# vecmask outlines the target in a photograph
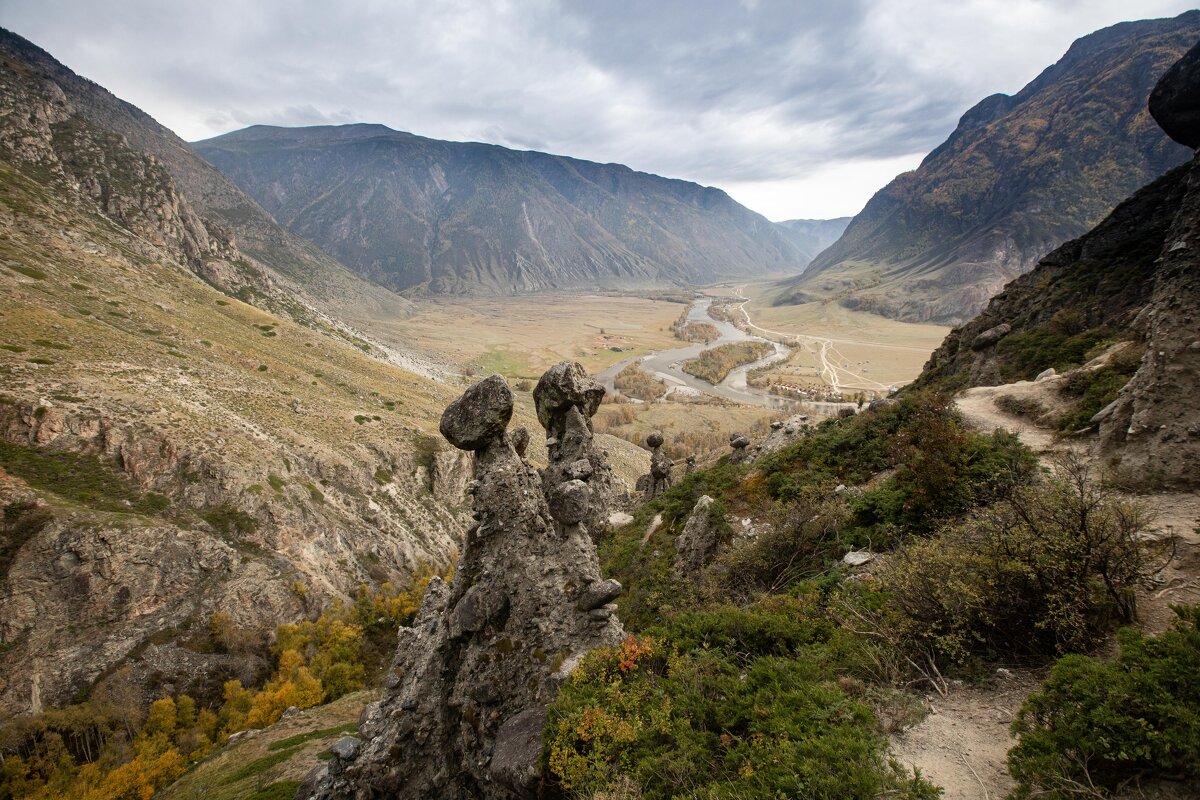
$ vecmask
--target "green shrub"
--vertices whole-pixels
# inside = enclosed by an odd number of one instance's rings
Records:
[[[1062,326],[1050,323],[1028,330],[1015,332],[1003,338],[996,347],[1000,359],[1002,376],[1006,382],[1021,380],[1031,380],[1039,373],[1051,367],[1061,372],[1071,367],[1080,365],[1088,354],[1101,343],[1113,339],[1115,332],[1107,328],[1095,328],[1072,334]]]
[[[65,451],[48,451],[28,446],[0,440],[0,465],[32,486],[94,509],[112,512],[129,512],[154,515],[163,512],[169,504],[167,497],[154,493],[142,493],[123,475],[115,471],[109,463],[89,454],[82,454]]]
[[[1068,655],[1057,662],[1048,681],[1021,708],[1012,729],[1021,739],[1008,755],[1010,771],[1018,783],[1014,797],[1059,800],[1083,796],[1101,797],[1101,790],[1114,789],[1143,777],[1196,778],[1200,773],[1200,608],[1176,609],[1180,617],[1174,629],[1151,639],[1129,628],[1119,632],[1120,653],[1115,661]]]
[[[662,631],[663,638],[629,638],[619,646],[592,651],[564,686],[549,712],[546,738],[548,770],[569,797],[588,797],[618,785],[645,799],[685,797],[706,798],[785,797],[822,798],[937,797],[936,790],[920,778],[911,778],[885,760],[886,742],[878,732],[869,707],[847,696],[816,659],[760,653],[789,651],[791,644],[803,645],[808,638],[802,630],[787,644],[777,634],[795,631],[786,618],[764,628],[750,623],[744,613],[734,626],[743,632],[736,637],[726,634],[730,620],[690,618],[679,627]],[[738,650],[749,642],[757,652],[752,657]],[[707,628],[717,637],[698,635]]]
[[[281,492],[286,485],[286,481],[281,477],[275,474],[269,474],[267,479],[269,484],[274,491],[278,493]]]
[[[252,794],[248,796],[246,800],[294,800],[301,782],[293,780],[275,782],[265,787],[258,789]]]
[[[199,515],[219,533],[226,537],[238,538],[257,532],[260,522],[245,512],[227,505],[223,505],[209,509]]]
[[[1059,463],[1058,476],[1016,491],[1011,498],[977,514],[974,520],[904,547],[895,563],[880,576],[885,590],[891,592],[891,620],[882,624],[903,639],[903,646],[944,663],[963,664],[974,658],[1044,657],[1083,650],[1095,644],[1114,624],[1131,620],[1135,611],[1134,589],[1145,573],[1148,554],[1138,537],[1148,520],[1138,505],[1123,500],[1092,479],[1084,465],[1069,458]]]

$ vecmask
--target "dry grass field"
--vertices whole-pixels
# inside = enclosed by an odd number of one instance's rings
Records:
[[[800,305],[772,306],[773,295],[770,284],[753,284],[742,288],[743,294],[751,299],[744,307],[754,325],[778,333],[802,336],[801,345],[789,360],[771,374],[788,383],[794,380],[829,383],[828,378],[819,378],[816,374],[821,364],[822,339],[829,340],[826,350],[826,360],[838,369],[843,388],[874,390],[906,384],[916,377],[931,353],[949,332],[949,328],[936,325],[906,323],[870,314],[848,310],[835,303],[816,302]]]
[[[684,306],[678,303],[633,297],[589,295],[539,295],[519,297],[473,298],[433,298],[422,301],[422,307],[415,315],[398,321],[355,321],[384,341],[400,347],[427,352],[446,361],[485,374],[497,372],[511,378],[537,379],[550,366],[563,359],[577,360],[593,374],[627,357],[679,346],[670,328]]]

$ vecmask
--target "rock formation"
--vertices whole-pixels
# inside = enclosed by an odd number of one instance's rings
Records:
[[[539,420],[546,430],[548,455],[548,464],[543,475],[543,485],[552,515],[560,528],[583,523],[594,536],[606,527],[609,508],[625,500],[625,491],[615,478],[603,453],[595,446],[591,418],[596,412],[605,393],[603,385],[591,378],[578,362],[563,361],[555,365],[541,377],[532,394]]]
[[[403,630],[381,700],[364,710],[360,746],[345,746],[306,780],[299,796],[325,800],[381,797],[466,799],[531,797],[535,792],[546,706],[587,650],[620,641],[624,634],[611,603],[622,589],[616,581],[602,581],[594,546],[583,521],[592,516],[590,482],[604,471],[594,465],[587,420],[600,398],[578,364],[559,364],[544,376],[535,393],[540,417],[549,431],[551,462],[543,481],[553,501],[548,505],[537,472],[524,462],[513,445],[505,430],[512,413],[513,395],[498,375],[474,385],[446,409],[440,430],[454,446],[475,451],[475,477],[471,484],[476,523],[470,528],[452,585],[433,580],[414,625]]]
[[[732,433],[729,438],[729,442],[732,452],[729,458],[729,463],[738,464],[748,461],[751,457],[750,444],[749,438],[739,433]]]
[[[716,551],[720,543],[721,535],[720,527],[713,524],[710,508],[715,500],[711,497],[703,494],[697,501],[680,535],[676,538],[675,545],[677,553],[674,568],[679,575],[689,577],[697,575],[707,564]]]
[[[653,432],[646,437],[646,445],[651,448],[650,473],[638,481],[638,487],[645,492],[648,500],[656,497],[670,487],[672,479],[672,462],[662,449],[664,441],[662,434],[658,432]]]

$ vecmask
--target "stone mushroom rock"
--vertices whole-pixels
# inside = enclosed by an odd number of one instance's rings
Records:
[[[606,527],[610,508],[623,501],[624,490],[614,476],[603,452],[595,445],[590,417],[594,415],[604,395],[604,386],[591,378],[577,362],[563,361],[550,368],[540,379],[533,392],[539,420],[546,429],[548,464],[543,475],[543,488],[559,525],[583,524],[594,535]],[[582,518],[574,519],[579,510],[578,504],[585,496],[587,500]],[[583,488],[561,489],[563,485],[571,482],[582,483]]]
[[[751,459],[752,454],[749,448],[751,443],[749,438],[739,433],[731,433],[729,439],[729,444],[733,451],[729,458],[729,462],[736,464],[745,462]]]
[[[468,530],[452,584],[434,578],[412,626],[400,629],[398,646],[379,701],[368,705],[360,722],[360,745],[339,747],[330,760],[306,777],[297,796],[309,800],[372,800],[383,797],[506,800],[536,796],[545,710],[572,668],[591,648],[619,643],[625,634],[610,602],[621,592],[618,582],[602,580],[594,545],[582,524],[555,524],[538,475],[517,455],[498,420],[501,394],[494,385],[484,389],[473,387],[451,407],[476,409],[494,422],[468,425],[459,411],[443,419],[443,429],[457,442],[476,445],[475,478],[470,488],[477,522]],[[568,498],[577,489],[560,489]]]
[[[476,451],[483,449],[503,435],[513,413],[513,396],[503,376],[494,375],[475,384],[446,408],[441,419],[439,430],[450,443],[461,450]]]
[[[653,432],[647,435],[645,442],[651,448],[650,471],[648,475],[638,479],[639,488],[644,484],[648,499],[652,499],[670,487],[673,463],[662,449],[664,438],[660,432]]]

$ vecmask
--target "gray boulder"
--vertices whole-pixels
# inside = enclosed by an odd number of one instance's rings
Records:
[[[513,396],[503,376],[494,375],[475,384],[444,410],[439,427],[441,434],[453,445],[461,450],[476,451],[485,448],[504,433],[513,413]]]

